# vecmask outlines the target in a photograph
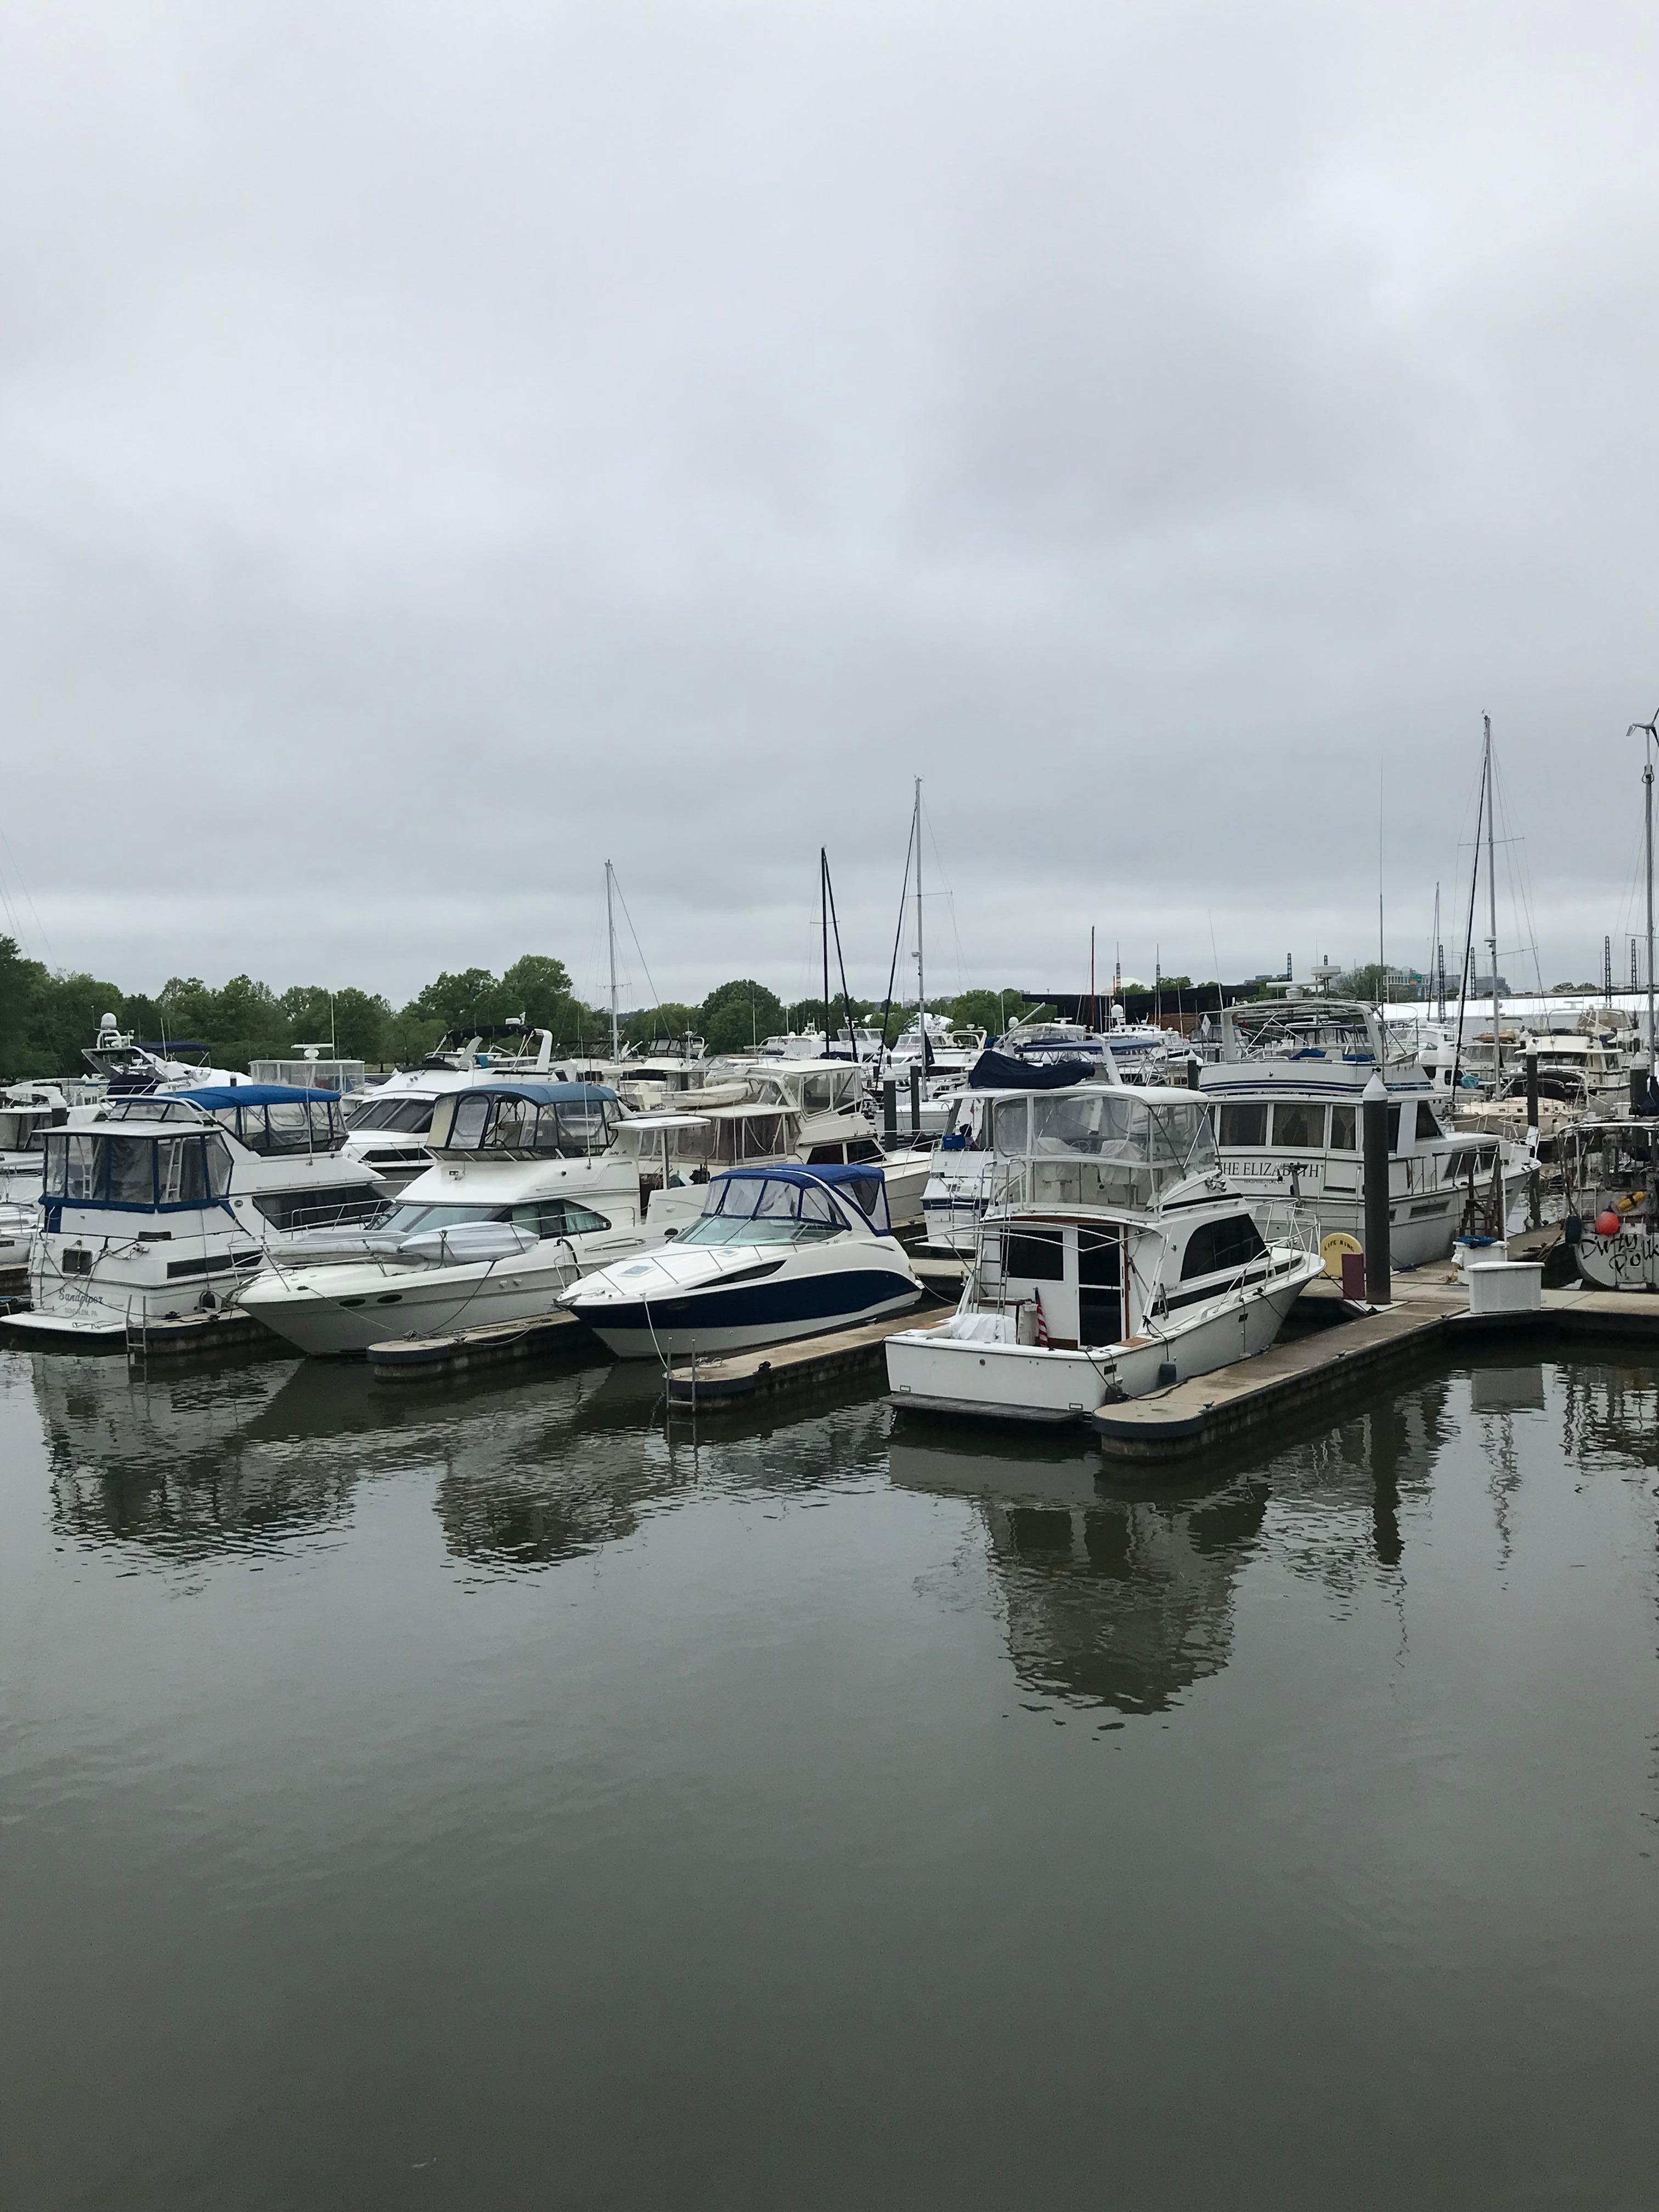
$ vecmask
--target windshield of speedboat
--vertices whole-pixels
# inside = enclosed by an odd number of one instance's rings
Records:
[[[825,1241],[845,1231],[842,1222],[799,1221],[780,1218],[762,1219],[706,1214],[699,1217],[677,1240],[678,1245],[798,1245]]]
[[[802,1243],[820,1241],[843,1231],[848,1224],[825,1188],[780,1176],[735,1176],[720,1178],[710,1186],[703,1213],[678,1239],[681,1243]]]

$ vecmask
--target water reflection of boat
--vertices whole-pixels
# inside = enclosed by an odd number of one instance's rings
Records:
[[[276,1395],[290,1369],[288,1360],[269,1360],[185,1374],[151,1375],[88,1355],[34,1353],[30,1358],[52,1480],[54,1526],[77,1542],[131,1544],[175,1560],[229,1549],[264,1547],[301,1537],[339,1516],[349,1489],[337,1462],[323,1456],[258,1457],[245,1449],[251,1428]]]
[[[361,1368],[278,1360],[156,1377],[82,1357],[35,1355],[31,1364],[53,1477],[55,1526],[75,1542],[125,1545],[165,1565],[225,1552],[300,1543],[350,1516],[360,1485],[413,1475],[436,1480],[432,1498],[447,1551],[459,1559],[513,1565],[538,1565],[622,1539],[638,1527],[643,1508],[685,1486],[697,1462],[657,1428],[660,1376],[611,1368],[560,1369],[507,1383],[496,1374],[447,1387],[441,1395],[386,1389]]]
[[[1102,1488],[1095,1452],[982,1450],[915,1440],[908,1431],[889,1440],[890,1479],[902,1488],[972,1498],[988,1538],[988,1559],[1003,1595],[1011,1657],[1022,1682],[1033,1690],[1069,1701],[1134,1714],[1166,1710],[1197,1682],[1222,1670],[1231,1653],[1234,1585],[1261,1532],[1268,1491],[1261,1477],[1235,1477],[1198,1490],[1131,1496]]]

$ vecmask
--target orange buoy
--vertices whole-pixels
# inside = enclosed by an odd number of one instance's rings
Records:
[[[1621,1226],[1620,1216],[1615,1212],[1609,1210],[1599,1214],[1595,1224],[1597,1235],[1606,1237],[1618,1235]]]

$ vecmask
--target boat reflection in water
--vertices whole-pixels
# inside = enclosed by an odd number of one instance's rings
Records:
[[[343,1517],[349,1488],[333,1455],[320,1452],[261,1455],[247,1449],[252,1428],[279,1395],[292,1370],[288,1359],[216,1365],[210,1372],[148,1374],[97,1355],[35,1352],[27,1354],[52,1471],[54,1528],[60,1535],[94,1546],[126,1545],[164,1565],[184,1562],[225,1551],[260,1550],[306,1539]]]
[[[129,1370],[109,1360],[37,1353],[29,1358],[53,1477],[53,1524],[60,1537],[100,1548],[115,1545],[162,1569],[222,1553],[332,1547],[352,1525],[363,1486],[413,1478],[427,1481],[446,1553],[482,1573],[531,1571],[630,1537],[649,1513],[677,1504],[696,1488],[793,1492],[879,1469],[881,1413],[874,1404],[707,1450],[684,1424],[662,1424],[660,1372],[636,1365],[548,1367],[508,1380],[496,1370],[431,1389],[386,1387],[358,1366],[267,1358],[201,1375]]]
[[[1127,1493],[1103,1486],[1098,1449],[1019,1453],[1013,1444],[989,1450],[968,1434],[935,1442],[905,1425],[889,1442],[891,1480],[903,1489],[970,1498],[988,1538],[990,1563],[1003,1599],[1011,1655],[1021,1681],[1032,1690],[1066,1700],[1138,1714],[1166,1711],[1197,1682],[1222,1670],[1231,1655],[1235,1585],[1261,1532],[1269,1492],[1264,1476],[1251,1474]]]
[[[504,1387],[497,1376],[434,1396],[386,1389],[360,1369],[270,1359],[203,1374],[125,1372],[115,1362],[33,1355],[33,1390],[49,1448],[58,1532],[84,1544],[125,1546],[164,1566],[220,1553],[302,1547],[350,1521],[361,1485],[411,1474],[437,1477],[436,1507],[448,1550],[469,1557],[547,1561],[629,1533],[642,1500],[673,1488],[682,1478],[672,1455],[646,1426],[660,1382],[647,1395],[606,1368],[548,1372]],[[596,1432],[621,1425],[637,1431],[621,1454],[591,1449]]]

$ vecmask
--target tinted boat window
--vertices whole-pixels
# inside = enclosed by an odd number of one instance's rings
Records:
[[[1182,1281],[1225,1270],[1235,1272],[1261,1255],[1267,1249],[1253,1219],[1246,1213],[1219,1221],[1200,1224],[1190,1237],[1182,1259]]]
[[[109,1137],[100,1140],[106,1157],[105,1190],[110,1202],[148,1207],[154,1203],[153,1176],[155,1146],[139,1139]]]
[[[1347,1103],[1332,1106],[1329,1144],[1332,1150],[1357,1150],[1357,1121],[1355,1107]]]
[[[169,1139],[155,1146],[158,1200],[165,1205],[205,1202],[209,1195],[205,1170],[204,1140],[198,1137]],[[215,1139],[213,1151],[223,1155],[224,1146]]]
[[[1273,1109],[1273,1144],[1276,1147],[1304,1150],[1323,1150],[1325,1108],[1304,1102],[1277,1103]]]
[[[1258,1147],[1267,1144],[1267,1108],[1265,1103],[1224,1103],[1220,1109],[1220,1142],[1224,1147]]]
[[[1059,1232],[1023,1231],[1011,1231],[1004,1239],[1004,1270],[1006,1276],[1020,1279],[1059,1281],[1064,1278],[1063,1238]]]

